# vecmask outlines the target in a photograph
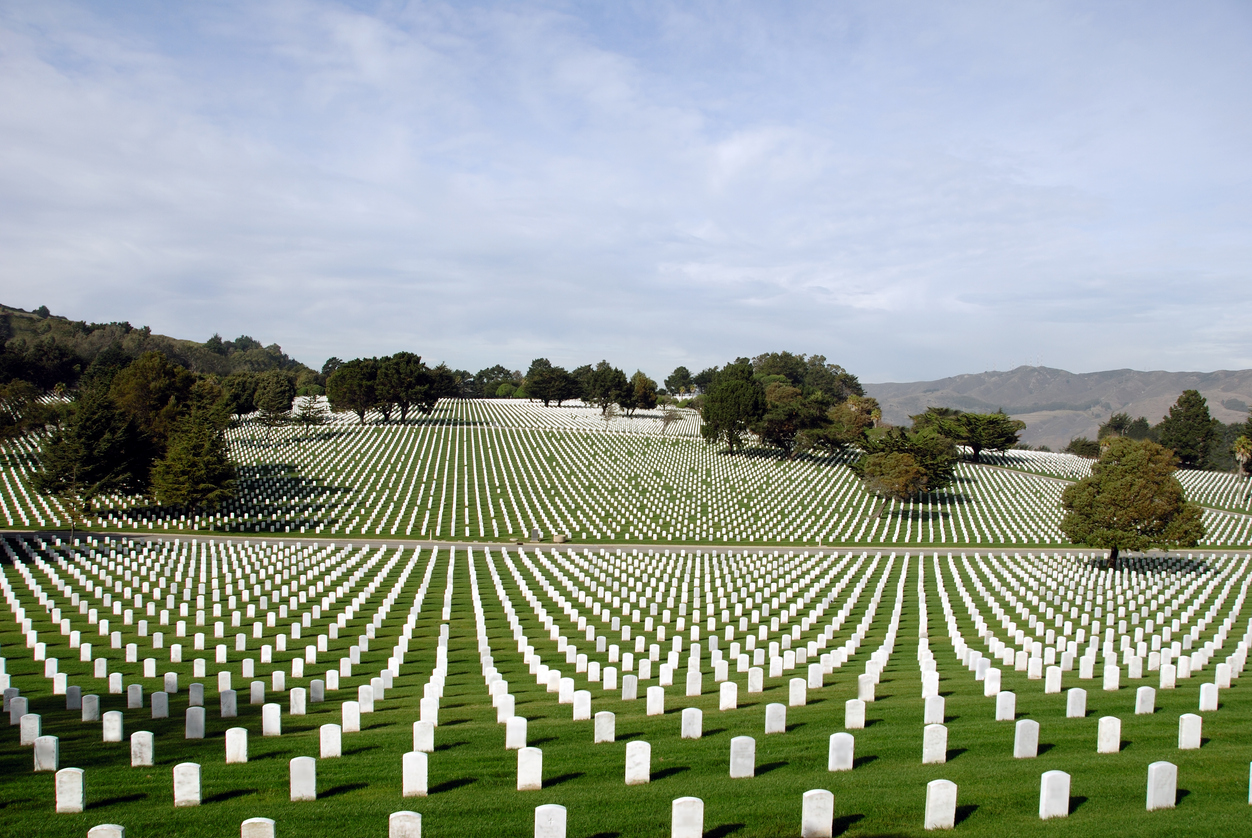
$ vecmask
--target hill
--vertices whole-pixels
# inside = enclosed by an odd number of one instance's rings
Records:
[[[1028,424],[1022,440],[1032,446],[1047,445],[1057,451],[1075,436],[1095,437],[1098,425],[1115,412],[1127,412],[1133,417],[1143,416],[1155,425],[1185,389],[1196,389],[1206,397],[1211,415],[1226,424],[1246,420],[1252,400],[1252,370],[1203,372],[1140,371],[1127,369],[1079,374],[1047,367],[1021,366],[1012,370],[963,375],[923,382],[863,384],[867,394],[879,400],[885,421],[907,425],[910,417],[933,405],[971,411],[992,411],[1000,408]]]
[[[313,371],[284,353],[278,344],[266,346],[246,335],[231,341],[223,341],[216,335],[204,343],[155,334],[147,327],[134,327],[129,322],[89,323],[51,314],[45,306],[33,312],[0,304],[0,382],[21,377],[49,390],[59,382],[70,386],[97,355],[113,346],[132,359],[148,351],[158,351],[174,362],[194,372],[224,375],[239,371],[287,370],[296,374]]]

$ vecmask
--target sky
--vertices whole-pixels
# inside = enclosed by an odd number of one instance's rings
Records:
[[[407,350],[470,372],[499,363],[523,371],[536,356],[569,367],[601,360],[663,380],[678,364],[694,370],[773,350],[822,355],[869,382],[923,380],[1034,363],[1081,372],[1120,368],[1212,371],[1252,367],[1252,282],[1252,5],[1245,2],[733,2],[329,2],[294,0],[195,3],[0,1],[0,302],[93,322],[124,320],[192,340],[248,334],[309,364]]]

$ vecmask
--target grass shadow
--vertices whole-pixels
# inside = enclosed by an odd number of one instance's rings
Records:
[[[806,722],[797,722],[790,724],[786,725],[785,729],[788,733],[808,725]]]
[[[773,771],[779,768],[789,765],[788,761],[774,761],[776,762],[766,763],[757,767],[754,773],[756,777]]]
[[[257,789],[236,789],[218,793],[202,799],[202,804],[221,802],[257,793]]]
[[[946,761],[950,762],[968,751],[966,748],[957,748],[955,749],[950,749],[946,751]]]
[[[446,781],[429,788],[428,793],[433,794],[454,790],[477,782],[479,778],[473,777],[464,777]]]
[[[618,832],[600,832],[588,837],[591,838],[621,838],[622,833]]]
[[[868,765],[878,760],[880,758],[876,755],[868,755],[866,756],[858,757],[854,759],[853,766],[854,770]]]
[[[135,793],[133,794],[116,796],[89,803],[87,809],[93,809],[102,808],[117,804],[136,802],[150,798],[147,793]]]
[[[975,804],[959,806],[956,808],[955,825],[960,825],[970,817],[978,810],[979,806]]]
[[[531,741],[527,742],[527,746],[534,747],[551,742],[557,741],[557,737],[544,737]]]
[[[852,814],[834,818],[832,825],[832,836],[840,836],[845,833],[865,817],[863,814]]]
[[[742,823],[732,823],[730,824],[723,824],[705,832],[702,838],[722,838],[740,831],[745,828],[746,824]]]
[[[702,732],[702,737],[708,737],[715,736],[719,734],[727,732],[728,729],[724,728],[717,728]]]
[[[1071,796],[1068,813],[1072,815],[1076,812],[1078,808],[1088,801],[1088,798],[1084,796]]]
[[[651,779],[652,781],[663,779],[690,770],[689,766],[671,766],[651,773]]]
[[[456,742],[448,743],[437,745],[435,747],[435,751],[445,751],[469,744],[467,741],[460,741]]]
[[[1176,793],[1175,804],[1176,805],[1180,803],[1187,797],[1191,794],[1190,790],[1181,788],[1179,788]]]
[[[362,782],[357,782],[336,786],[318,795],[319,799],[337,796],[353,791],[368,788],[369,784]]]
[[[348,756],[355,755],[369,751],[382,749],[380,745],[364,745],[350,750],[346,749],[342,750],[342,756]]]
[[[584,776],[584,772],[569,772],[547,780],[543,781],[543,788],[548,788],[565,783]]]
[[[1054,749],[1055,745],[1051,743],[1046,743],[1037,745],[1036,756],[1041,756]]]

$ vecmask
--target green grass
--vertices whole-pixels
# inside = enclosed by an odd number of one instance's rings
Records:
[[[570,838],[669,835],[670,801],[688,794],[704,799],[706,836],[798,836],[802,792],[815,787],[834,791],[837,835],[920,835],[926,781],[945,777],[960,786],[958,833],[973,835],[1239,835],[1247,828],[1250,701],[1242,681],[1222,693],[1222,710],[1205,715],[1205,744],[1200,751],[1179,752],[1176,745],[1178,715],[1196,710],[1200,679],[1211,679],[1212,665],[1176,691],[1158,691],[1155,716],[1133,716],[1133,686],[1108,694],[1090,680],[1087,718],[1065,719],[1065,695],[1042,695],[1042,683],[1005,670],[1003,687],[1018,694],[1018,717],[1040,721],[1041,756],[1032,760],[1012,759],[1013,723],[994,721],[994,703],[952,655],[930,561],[926,565],[928,628],[947,700],[950,758],[945,766],[922,766],[920,677],[915,652],[918,637],[917,558],[911,562],[898,638],[864,731],[855,731],[857,766],[850,774],[825,771],[828,736],[843,729],[843,701],[855,695],[855,678],[884,636],[902,566],[897,558],[871,629],[856,657],[828,679],[803,708],[789,708],[787,734],[763,736],[765,703],[787,700],[787,678],[766,679],[766,693],[748,696],[741,685],[739,710],[720,713],[710,672],[700,699],[684,699],[680,687],[668,688],[665,716],[645,717],[643,700],[624,704],[592,685],[593,709],[617,712],[617,743],[592,745],[592,722],[577,722],[526,674],[480,551],[475,562],[495,663],[517,697],[517,713],[529,718],[529,742],[544,749],[544,790],[516,792],[516,754],[506,751],[480,671],[465,552],[457,551],[447,681],[430,767],[431,796],[421,799],[401,798],[400,756],[409,749],[422,686],[432,668],[450,552],[441,550],[402,676],[360,734],[344,734],[344,758],[318,761],[318,802],[289,803],[287,760],[318,753],[317,725],[339,721],[339,701],[355,696],[355,686],[383,666],[424,574],[428,554],[423,554],[361,667],[337,694],[302,718],[284,715],[282,738],[260,737],[260,708],[241,703],[239,720],[218,720],[213,663],[206,681],[208,739],[190,742],[182,739],[186,689],[171,700],[171,719],[152,721],[144,711],[126,711],[126,732],[155,731],[157,766],[131,769],[128,744],[99,743],[100,724],[84,724],[53,695],[9,616],[0,627],[0,646],[13,676],[43,718],[44,732],[61,736],[61,765],[86,768],[89,809],[85,815],[53,815],[53,775],[32,773],[30,749],[17,746],[17,727],[0,730],[0,809],[6,835],[82,836],[94,823],[123,823],[129,836],[219,836],[236,834],[243,819],[260,815],[277,820],[279,835],[386,835],[386,815],[402,808],[421,812],[425,836],[530,835],[535,805],[557,802],[568,807]],[[1037,818],[1039,775],[1053,768],[1072,774],[1073,812],[1067,820],[1042,823]],[[1144,810],[1147,764],[1162,759],[1178,763],[1181,797],[1177,810],[1148,813]],[[172,807],[172,767],[183,760],[202,764],[204,805],[194,810]],[[567,670],[501,561],[496,560],[505,586],[533,644],[546,661]],[[652,743],[652,784],[627,788],[623,781],[625,742],[640,738]],[[757,738],[757,778],[728,779],[729,739],[743,733]],[[1095,754],[1097,720],[1106,713],[1122,717],[1123,750],[1117,755]],[[250,764],[224,765],[224,731],[233,725],[250,729]],[[679,740],[681,708],[703,709],[705,737],[696,742]],[[11,567],[4,568],[42,634],[52,628]],[[878,581],[874,579],[831,644],[836,647],[855,628]],[[402,561],[351,625],[358,633],[398,575]],[[945,561],[942,571],[962,632],[973,633]],[[112,663],[119,651],[109,650],[110,666],[139,681],[139,666]],[[190,683],[191,665],[161,663],[158,671],[180,670],[180,684]],[[125,696],[102,695],[102,710],[125,709]],[[1241,634],[1246,617],[1236,621],[1227,653]],[[564,616],[543,596],[551,614]],[[93,682],[76,674],[71,683]]]

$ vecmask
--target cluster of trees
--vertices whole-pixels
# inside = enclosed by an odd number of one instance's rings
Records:
[[[1183,392],[1164,418],[1157,425],[1150,425],[1144,416],[1133,419],[1126,413],[1115,413],[1099,427],[1096,440],[1080,437],[1073,438],[1064,450],[1069,453],[1091,458],[1099,457],[1103,448],[1113,440],[1123,438],[1138,441],[1151,441],[1173,451],[1179,466],[1186,469],[1239,470],[1245,474],[1252,463],[1248,455],[1252,448],[1252,413],[1247,421],[1227,424],[1213,418],[1209,412],[1206,399],[1195,389]]]
[[[38,466],[32,480],[37,491],[59,498],[75,520],[90,512],[98,497],[112,493],[141,494],[153,497],[162,504],[210,509],[234,494],[236,471],[228,456],[224,434],[234,408],[231,399],[218,377],[193,373],[169,360],[159,352],[149,352],[130,362],[103,352],[84,373],[71,401],[27,411],[23,420],[27,428],[43,434]],[[6,387],[9,393],[26,389],[11,383]]]
[[[390,421],[394,412],[402,423],[413,410],[428,416],[440,398],[458,396],[457,378],[446,365],[441,364],[433,368],[426,365],[418,355],[408,352],[400,352],[383,358],[364,358],[341,362],[333,358],[326,364],[326,395],[334,410],[355,412],[364,424],[367,412],[378,411],[385,422]]]

